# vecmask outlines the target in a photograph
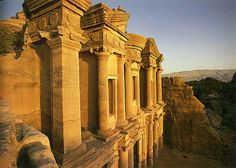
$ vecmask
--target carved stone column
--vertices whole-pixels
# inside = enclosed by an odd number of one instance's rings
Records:
[[[144,129],[143,133],[142,142],[142,154],[143,152],[142,161],[142,167],[147,167],[147,129],[146,124],[145,122],[144,128],[142,129]]]
[[[128,168],[129,164],[128,159],[128,150],[124,149],[125,150],[120,150],[119,153],[119,168]]]
[[[58,37],[47,42],[51,50],[51,66],[52,70],[51,74],[52,78],[52,116],[52,141],[51,139],[52,146],[55,151],[56,155],[62,155],[75,148],[79,146],[82,142],[81,137],[81,127],[80,104],[80,100],[79,77],[79,66],[78,49],[80,48],[80,44],[65,38]],[[57,156],[58,160],[63,160],[62,156]]]
[[[157,99],[157,92],[156,89],[157,91],[156,84],[157,80],[156,82],[157,76],[157,70],[156,66],[153,70],[153,106],[156,107]]]
[[[127,122],[125,114],[125,100],[124,83],[124,68],[125,58],[123,57],[118,57],[118,70],[117,91],[117,126],[120,127],[126,125],[127,125],[128,122]]]
[[[163,71],[161,67],[162,66],[158,67],[157,72],[157,101],[160,105],[161,104],[163,103],[162,96],[162,75],[161,75]]]
[[[159,124],[159,141],[158,139],[159,143],[159,149],[160,151],[163,147],[163,115],[161,115],[159,121],[160,119]]]
[[[158,154],[158,122],[155,118],[154,120],[153,129],[153,151],[154,155],[152,156],[154,156],[154,160],[157,158]]]
[[[153,118],[151,114],[151,118],[148,126],[148,164],[149,166],[153,166]]]
[[[135,84],[136,88],[136,92],[137,100],[136,98],[137,102],[137,110],[139,113],[140,109],[140,80],[139,73],[137,77],[137,78],[135,82],[137,82]]]
[[[153,143],[157,143],[158,139],[158,124],[157,120],[154,120],[153,129]]]
[[[126,92],[125,96],[126,95],[125,99],[126,97],[125,101],[126,99],[126,116],[127,118],[131,118],[133,117],[132,104],[132,88],[133,90],[132,86],[133,88],[132,83],[132,77],[131,66],[131,62],[126,62],[125,65],[126,82],[125,80],[126,84],[126,90],[125,94]]]
[[[133,146],[129,149],[128,154],[128,160],[129,166],[127,167],[132,168],[134,167],[134,155]]]
[[[109,54],[105,52],[95,52],[96,56],[97,54],[98,64],[98,103],[99,121],[99,133],[101,133],[101,134],[108,130],[109,130],[109,123],[108,125],[109,118],[108,99],[108,79],[107,77],[108,69],[107,65]]]
[[[147,99],[147,108],[150,109],[152,108],[152,78],[153,72],[152,67],[150,67],[146,69],[147,75],[146,81],[147,85],[146,84]]]

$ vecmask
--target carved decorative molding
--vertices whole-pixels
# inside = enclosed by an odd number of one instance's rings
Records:
[[[100,28],[95,31],[87,31],[87,39],[88,41],[83,46],[82,51],[87,51],[91,49],[101,48],[105,48],[110,51],[109,52],[113,53],[117,53],[119,55],[125,55],[126,51],[125,50],[125,44],[127,40],[127,39],[122,36],[116,34],[116,32],[109,30],[105,28]]]
[[[119,9],[111,9],[104,4],[103,3],[99,3],[89,8],[88,10],[82,18],[81,23],[83,29],[87,29],[91,27],[103,24],[109,24],[113,26],[119,30],[125,33],[129,18],[129,14],[125,11],[119,7],[117,8]]]
[[[91,4],[90,0],[55,0],[24,0],[23,7],[24,10],[26,14],[27,18],[31,18],[32,15],[38,13],[39,15],[39,11],[46,11],[45,9],[50,7],[55,6],[55,7],[65,5],[66,3],[70,4],[75,7],[83,11],[84,12],[90,7],[92,3]]]

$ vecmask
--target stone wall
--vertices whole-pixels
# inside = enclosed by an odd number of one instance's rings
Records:
[[[215,157],[219,156],[221,149],[221,141],[218,133],[214,130],[209,121],[206,115],[204,110],[204,106],[193,94],[192,87],[185,85],[183,79],[178,77],[172,78],[163,78],[163,91],[164,101],[167,105],[165,109],[164,134],[164,142],[169,145],[177,148],[182,151],[191,152],[199,154],[203,154],[210,155]]]

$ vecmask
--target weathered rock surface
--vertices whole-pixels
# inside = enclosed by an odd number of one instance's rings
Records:
[[[48,138],[43,134],[37,130],[19,120],[15,121],[14,117],[10,110],[10,107],[2,97],[0,97],[0,163],[1,167],[5,168],[18,167],[22,168],[29,167],[38,167],[42,168],[50,167],[54,168],[58,167],[56,163],[55,159],[51,151],[50,144]]]
[[[18,145],[16,138],[16,130],[14,122],[13,123],[14,119],[12,113],[11,114],[9,106],[0,96],[0,165],[7,167],[5,168],[16,167],[16,161]]]
[[[236,72],[233,77],[232,81],[228,82],[228,83],[217,80],[213,78],[208,78],[198,81],[192,81],[187,83],[193,86],[194,93],[199,100],[205,104],[207,112],[207,115],[210,120],[212,125],[215,129],[220,135],[222,142],[222,154],[221,159],[227,164],[235,166],[236,164],[235,160],[236,156],[236,140],[235,142],[236,136]]]
[[[185,84],[182,78],[175,77],[173,78],[163,78],[163,90],[164,102],[168,104],[165,109],[166,114],[165,118],[164,133],[164,141],[165,143],[182,151],[189,152],[211,156],[217,158],[221,151],[221,140],[219,135],[217,131],[212,127],[204,109],[204,105],[193,95],[192,87]]]
[[[35,52],[27,43],[27,31],[24,26],[26,21],[25,20],[24,13],[17,13],[16,16],[9,19],[0,21],[0,39],[1,37],[0,46],[0,91],[1,95],[0,96],[4,97],[11,106],[12,111],[16,117],[20,119],[25,123],[30,125],[39,130],[41,129],[40,99],[40,90],[40,59]],[[31,116],[34,115],[34,117]]]
[[[2,55],[8,53],[12,53],[12,52],[16,53],[16,56],[19,56],[21,51],[24,44],[24,34],[26,19],[23,12],[20,12],[16,14],[16,16],[11,18],[7,20],[1,20],[0,23],[0,39],[1,37],[0,46],[0,55]]]

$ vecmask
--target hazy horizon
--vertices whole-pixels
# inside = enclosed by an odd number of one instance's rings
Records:
[[[135,3],[130,0],[93,0],[94,3],[103,2],[112,8],[117,8],[118,4],[129,13],[131,14],[127,31],[130,32],[143,35],[147,37],[154,37],[159,48],[160,52],[164,54],[165,59],[163,63],[164,73],[185,71],[207,69],[236,69],[236,0],[177,0],[173,1],[169,0],[136,0]],[[18,11],[22,10],[21,6],[22,0],[4,0],[0,2],[0,20],[14,15]]]

